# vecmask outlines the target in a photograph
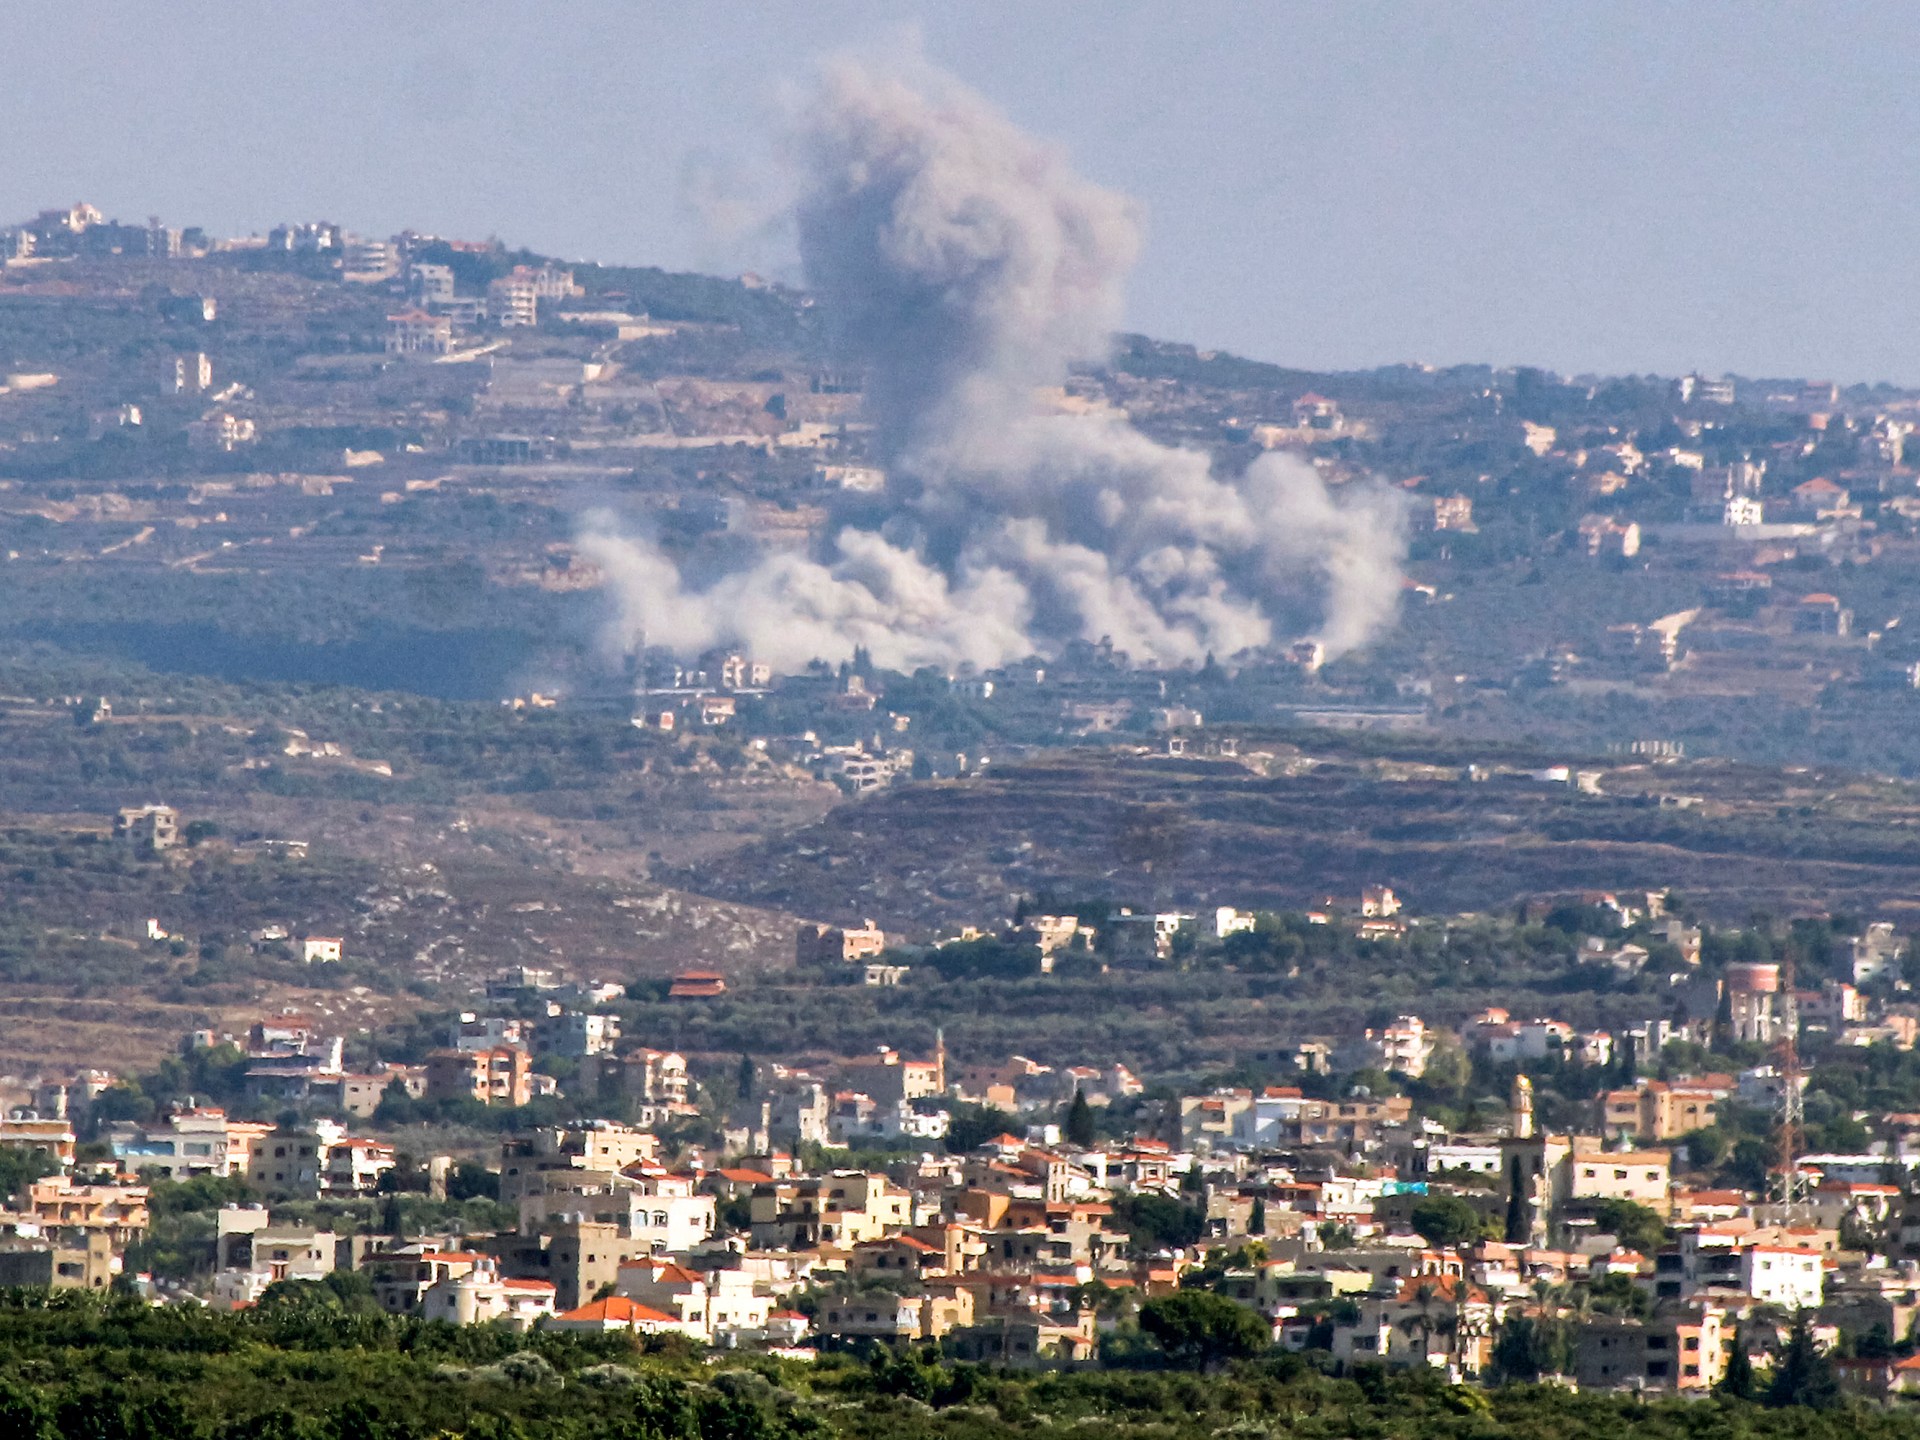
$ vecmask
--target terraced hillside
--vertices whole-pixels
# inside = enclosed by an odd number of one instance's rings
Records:
[[[1920,790],[1906,783],[1805,770],[1766,770],[1714,761],[1591,767],[1592,794],[1569,781],[1535,778],[1547,757],[1504,758],[1470,779],[1463,763],[1406,755],[1369,756],[1337,745],[1254,745],[1236,759],[1197,760],[1081,750],[998,769],[983,779],[908,786],[839,807],[813,826],[681,873],[680,882],[711,895],[823,917],[873,917],[892,927],[928,932],[1002,917],[1022,894],[1196,906],[1306,907],[1373,882],[1391,883],[1419,911],[1489,910],[1548,892],[1673,888],[1721,918],[1827,910],[1899,915],[1920,897]]]

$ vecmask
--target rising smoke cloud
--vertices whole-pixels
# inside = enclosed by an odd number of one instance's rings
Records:
[[[1363,644],[1392,620],[1399,593],[1405,522],[1399,496],[1370,482],[1330,489],[1308,464],[1280,453],[1262,456],[1236,476],[1217,472],[1203,453],[1156,443],[1118,416],[1039,414],[1035,390],[1062,383],[1074,363],[1104,358],[1120,314],[1122,284],[1138,250],[1138,225],[1126,200],[1074,174],[1058,150],[1022,133],[975,95],[939,74],[902,78],[846,61],[828,69],[798,128],[803,184],[795,216],[805,274],[839,328],[848,359],[866,368],[866,412],[888,480],[886,521],[878,530],[843,526],[817,555],[772,552],[708,585],[688,585],[664,551],[603,510],[587,518],[580,545],[606,571],[617,608],[609,639],[625,650],[656,644],[684,654],[732,644],[787,670],[865,649],[886,668],[1000,664],[1106,636],[1135,659],[1173,665],[1260,649],[1297,638],[1276,629],[1281,597],[1318,592],[1321,640],[1330,656]]]

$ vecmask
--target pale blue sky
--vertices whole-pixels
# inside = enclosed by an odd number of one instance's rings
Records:
[[[898,46],[916,28],[928,56],[1070,151],[1081,170],[1139,199],[1149,227],[1127,317],[1136,328],[1305,367],[1478,360],[1612,371],[1707,369],[1920,383],[1920,184],[1920,32],[1910,7],[1614,3],[1531,5],[880,3],[643,4],[562,0],[226,0],[94,0],[10,8],[0,32],[0,222],[83,197],[128,220],[154,213],[228,234],[321,215],[376,234],[402,227],[507,239],[564,255],[704,268],[777,267],[779,238],[715,235],[688,204],[691,177],[718,176],[754,207],[764,204],[765,144],[780,91],[802,82],[810,59],[844,47]]]

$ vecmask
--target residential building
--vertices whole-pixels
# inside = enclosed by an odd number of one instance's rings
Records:
[[[343,1138],[327,1144],[321,1175],[321,1192],[328,1197],[346,1198],[370,1195],[376,1192],[381,1177],[396,1166],[394,1146],[367,1139]]]
[[[65,1118],[42,1117],[35,1111],[18,1110],[0,1121],[0,1150],[38,1154],[61,1171],[71,1169],[76,1156],[77,1138],[71,1122]]]
[[[159,378],[161,393],[168,395],[187,395],[202,394],[213,389],[213,369],[210,357],[203,352],[164,356],[161,362]]]
[[[1140,965],[1164,961],[1172,955],[1175,937],[1193,924],[1196,916],[1180,913],[1137,913],[1122,907],[1110,915],[1100,933],[1116,963]]]
[[[1766,1044],[1774,1042],[1779,1017],[1778,1002],[1780,984],[1779,965],[1770,963],[1737,963],[1728,965],[1725,972],[1731,1027],[1736,1041]]]
[[[177,1181],[204,1175],[223,1177],[246,1173],[251,1135],[244,1127],[237,1133],[222,1109],[195,1109],[172,1112],[163,1119],[145,1126],[129,1122],[111,1127],[107,1138],[116,1162],[125,1174],[155,1173],[162,1178]]]
[[[230,453],[242,445],[254,443],[257,438],[257,426],[255,420],[235,416],[225,411],[218,411],[199,420],[189,422],[185,428],[189,444],[197,448]]]
[[[842,1346],[865,1342],[899,1346],[939,1339],[956,1329],[974,1324],[975,1302],[972,1290],[957,1286],[944,1293],[930,1292],[903,1296],[884,1291],[830,1299],[823,1303],[816,1317],[815,1332],[827,1346]]]
[[[388,1314],[417,1317],[424,1313],[424,1298],[429,1290],[445,1280],[468,1274],[490,1257],[474,1252],[440,1249],[431,1243],[418,1243],[369,1254],[361,1265],[369,1278],[377,1302]]]
[[[1759,1302],[1793,1309],[1818,1307],[1824,1295],[1826,1258],[1818,1246],[1786,1243],[1780,1238],[1760,1238],[1749,1222],[1731,1221],[1716,1225],[1703,1225],[1681,1234],[1677,1250],[1663,1252],[1656,1264],[1656,1294],[1690,1298],[1711,1292],[1750,1297]]]
[[[283,1126],[253,1139],[250,1144],[246,1177],[249,1184],[262,1193],[282,1197],[318,1198],[322,1191],[327,1139],[318,1129]]]
[[[397,356],[446,355],[451,351],[453,340],[452,323],[449,317],[418,309],[410,309],[387,316],[386,353]]]
[[[549,1019],[541,1028],[544,1043],[551,1053],[572,1057],[583,1058],[605,1055],[612,1051],[621,1034],[619,1016],[611,1014],[570,1011]]]
[[[749,1202],[752,1240],[756,1248],[810,1249],[822,1245],[851,1246],[913,1224],[912,1196],[883,1175],[854,1171],[835,1171],[825,1175],[787,1180],[756,1188]]]
[[[455,1325],[492,1325],[522,1333],[555,1316],[556,1287],[550,1280],[500,1276],[495,1260],[486,1256],[461,1273],[450,1273],[433,1282],[420,1294],[418,1313],[425,1320],[438,1320]]]
[[[1569,1159],[1569,1200],[1578,1201],[1628,1200],[1648,1207],[1664,1216],[1668,1212],[1671,1159],[1670,1152],[1662,1150],[1607,1151],[1576,1140]]]
[[[803,965],[817,964],[830,965],[863,961],[880,956],[886,948],[886,938],[883,931],[869,918],[861,927],[841,927],[811,924],[801,926],[796,937],[796,963]]]
[[[592,1333],[632,1332],[638,1334],[659,1334],[680,1329],[680,1323],[675,1316],[654,1309],[622,1296],[614,1295],[563,1311],[546,1322],[543,1329]]]
[[[1900,978],[1908,947],[1908,940],[1896,933],[1893,922],[1877,921],[1869,924],[1864,933],[1851,939],[1852,980],[1858,986],[1882,980]]]
[[[521,1195],[544,1187],[543,1175],[550,1171],[590,1171],[610,1176],[631,1166],[652,1166],[660,1149],[657,1135],[612,1121],[594,1121],[576,1127],[541,1129],[502,1141],[500,1167],[500,1203],[516,1205]]]
[[[647,1258],[620,1265],[614,1293],[675,1317],[679,1328],[694,1338],[710,1343],[764,1329],[774,1302],[745,1271],[734,1269],[695,1270],[671,1261]]]
[[[1475,530],[1472,498],[1461,493],[1447,496],[1434,496],[1433,501],[1432,527],[1435,531],[1454,532],[1470,532]]]
[[[1602,1135],[1609,1140],[1674,1140],[1714,1124],[1718,1106],[1734,1092],[1735,1083],[1732,1076],[1712,1075],[1669,1082],[1644,1080],[1631,1088],[1605,1092],[1602,1097],[1603,1115]]]
[[[575,1221],[609,1224],[626,1244],[621,1259],[688,1252],[714,1232],[716,1209],[714,1196],[697,1191],[693,1178],[656,1171],[617,1174],[585,1169],[550,1169],[524,1179],[519,1201],[521,1235],[533,1236],[560,1222]]]
[[[1822,591],[1802,596],[1792,612],[1793,631],[1800,634],[1846,637],[1852,633],[1853,612],[1843,606],[1837,597]]]
[[[118,1258],[110,1235],[92,1232],[69,1244],[18,1236],[0,1239],[0,1289],[70,1289],[105,1291],[110,1287],[117,1272]]]
[[[471,1099],[486,1105],[524,1106],[531,1099],[531,1065],[527,1051],[511,1045],[475,1050],[443,1049],[431,1052],[427,1057],[426,1096],[429,1100],[452,1099]]]
[[[1342,1044],[1335,1058],[1335,1068],[1345,1071],[1373,1068],[1417,1078],[1422,1075],[1437,1045],[1437,1037],[1418,1016],[1403,1015],[1387,1026],[1376,1029],[1370,1027],[1358,1037]]]
[[[1720,1382],[1733,1336],[1717,1307],[1704,1306],[1683,1314],[1644,1321],[1598,1317],[1580,1326],[1575,1335],[1574,1377],[1583,1390],[1651,1390],[1704,1395]]]
[[[137,807],[126,807],[119,810],[114,824],[113,839],[136,849],[156,852],[172,848],[179,840],[177,812],[168,805],[148,804]]]
[[[528,276],[517,272],[495,279],[488,286],[488,310],[495,322],[502,327],[537,326],[539,291],[536,282]]]
[[[148,1226],[148,1189],[145,1185],[77,1184],[67,1175],[55,1175],[31,1182],[20,1213],[35,1222],[44,1238],[57,1242],[84,1243],[88,1236],[99,1234],[108,1236],[116,1250],[145,1238]]]
[[[452,304],[456,295],[455,278],[452,268],[446,265],[421,262],[414,262],[407,268],[408,291],[422,304],[429,307]]]

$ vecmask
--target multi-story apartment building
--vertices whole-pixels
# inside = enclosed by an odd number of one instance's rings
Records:
[[[467,1098],[488,1105],[524,1106],[531,1099],[531,1065],[527,1050],[514,1046],[497,1046],[476,1050],[442,1049],[431,1052],[427,1058],[426,1096],[429,1100]]]

